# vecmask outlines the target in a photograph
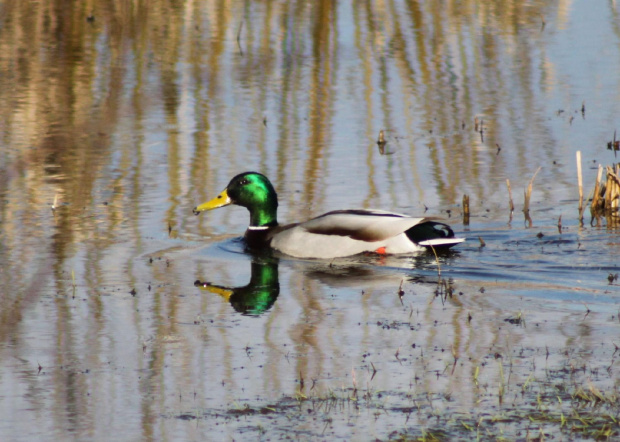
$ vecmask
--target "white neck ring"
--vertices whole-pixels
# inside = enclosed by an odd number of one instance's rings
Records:
[[[248,230],[266,230],[270,228],[269,226],[250,226],[249,225]]]

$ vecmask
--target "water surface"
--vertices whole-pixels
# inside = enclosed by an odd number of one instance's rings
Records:
[[[481,416],[504,416],[506,420],[483,419],[486,434],[522,439],[529,432],[558,433],[559,412],[569,417],[579,387],[618,396],[619,274],[620,231],[614,218],[579,224],[576,151],[582,151],[585,195],[593,188],[598,166],[619,161],[606,145],[620,128],[620,11],[615,1],[383,2],[132,2],[7,2],[0,3],[0,367],[1,436],[5,440],[108,439],[112,433],[127,439],[187,440],[295,437],[330,439],[420,437],[429,432],[470,439]],[[194,218],[190,209],[220,192],[233,175],[252,169],[269,175],[280,196],[280,221],[296,221],[334,209],[358,207],[443,216],[467,242],[446,256],[362,257],[329,263],[249,256],[238,239],[249,221],[245,208],[229,207]],[[523,218],[523,192],[539,167],[533,187],[529,224]],[[538,397],[556,418],[532,422]],[[471,196],[471,225],[462,225],[462,195]],[[222,297],[194,285],[196,279],[220,286]],[[388,142],[382,154],[375,141],[383,129]],[[507,178],[517,210],[510,215]],[[593,410],[595,419],[617,410]],[[605,433],[608,421],[589,426]]]

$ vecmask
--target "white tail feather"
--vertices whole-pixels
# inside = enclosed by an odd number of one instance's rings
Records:
[[[419,246],[424,246],[426,247],[431,246],[435,247],[439,246],[452,245],[460,243],[466,240],[463,238],[439,238],[433,239],[418,242]]]

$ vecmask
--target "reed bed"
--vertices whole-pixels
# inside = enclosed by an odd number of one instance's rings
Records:
[[[614,220],[616,225],[620,214],[620,163],[607,166],[599,165],[596,181],[591,204],[591,211],[592,217],[598,219],[602,216],[608,217],[608,221]]]

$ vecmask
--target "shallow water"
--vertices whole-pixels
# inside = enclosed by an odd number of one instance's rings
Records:
[[[107,439],[113,434],[127,439],[186,440],[265,438],[384,439],[437,434],[446,438],[476,438],[475,426],[490,438],[569,431],[553,419],[531,420],[543,408],[569,416],[575,399],[560,392],[594,388],[617,399],[620,378],[616,352],[620,334],[620,228],[612,218],[579,225],[576,151],[582,151],[585,195],[593,188],[598,166],[619,161],[606,146],[620,126],[620,11],[616,2],[567,2],[317,2],[150,2],[146,4],[5,1],[0,4],[0,393],[2,440]],[[245,208],[229,207],[195,217],[190,209],[220,192],[235,173],[255,169],[270,176],[279,194],[281,222],[294,221],[348,206],[443,216],[467,242],[443,256],[361,257],[326,262],[248,255],[239,239],[249,220]],[[530,226],[522,217],[523,192],[539,167],[533,186]],[[619,428],[600,416],[619,412],[604,401],[590,412],[617,436]],[[462,225],[462,195],[471,196],[471,225]],[[516,210],[510,217],[506,179],[510,180]],[[382,153],[375,142],[383,129],[388,143]],[[215,294],[194,284],[196,280],[218,286]],[[598,436],[585,430],[575,433],[586,439]]]

